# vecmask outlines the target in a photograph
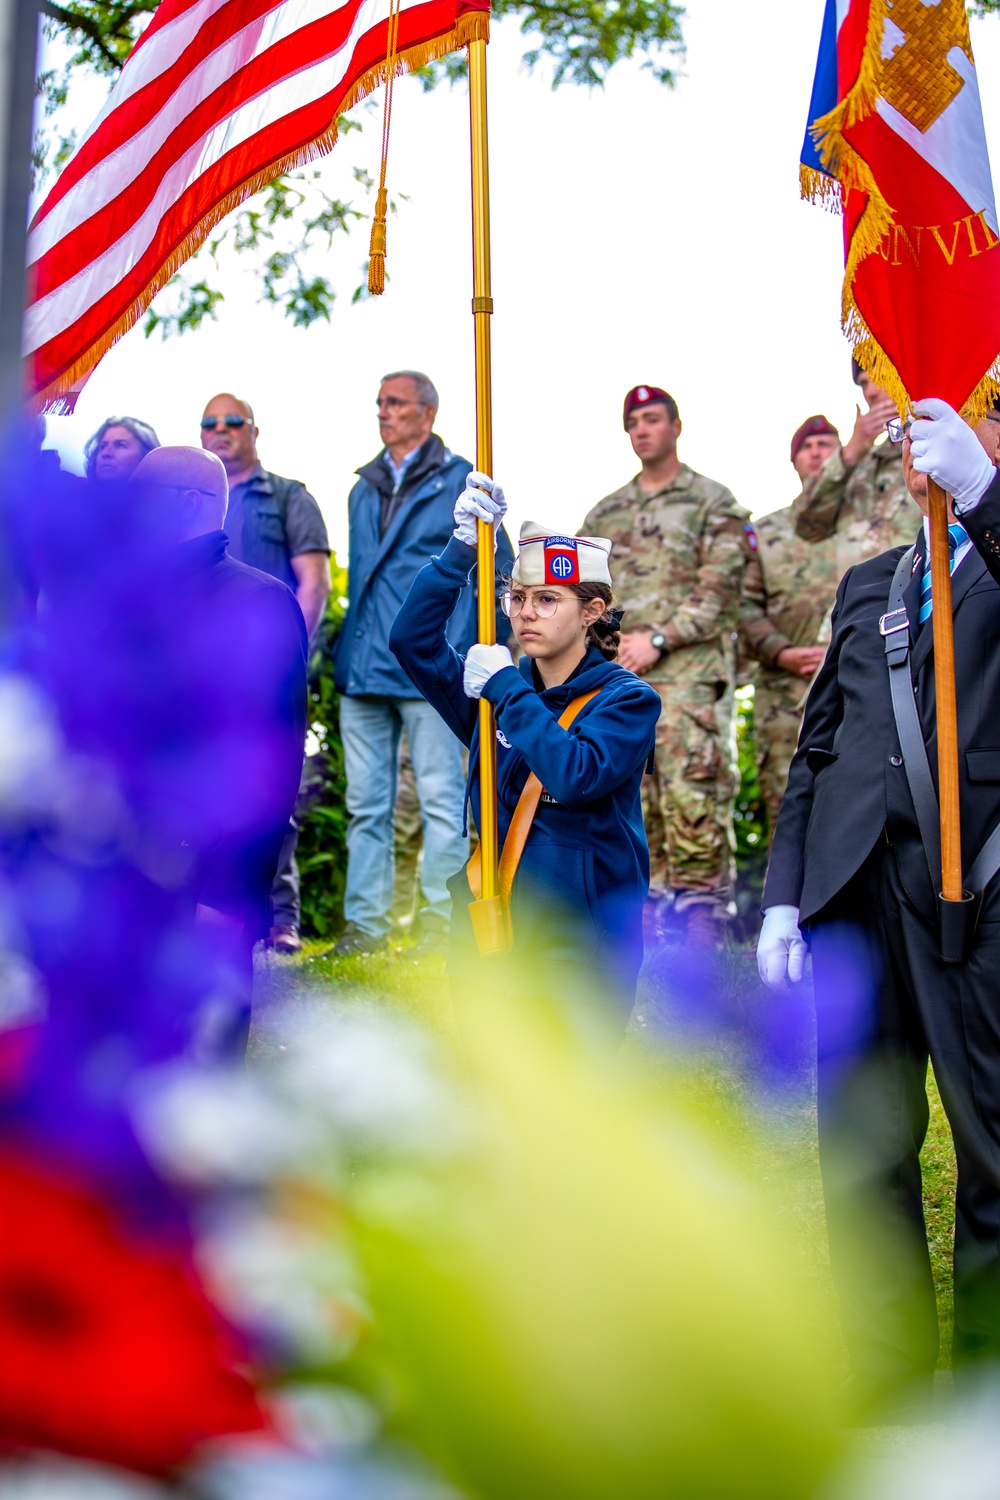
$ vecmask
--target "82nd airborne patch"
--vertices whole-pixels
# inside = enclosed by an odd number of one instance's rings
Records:
[[[544,539],[544,583],[552,585],[568,585],[580,583],[580,574],[577,541],[568,537],[554,536]]]

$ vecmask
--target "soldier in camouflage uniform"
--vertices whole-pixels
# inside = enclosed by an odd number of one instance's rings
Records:
[[[897,415],[895,404],[854,361],[854,382],[859,386],[869,409],[862,415],[859,407],[852,437],[806,484],[791,508],[796,532],[804,541],[816,543],[833,539],[833,554],[839,580],[849,567],[897,546],[912,544],[913,510],[904,482],[900,447],[890,444],[885,434],[885,421]]]
[[[748,516],[725,487],[679,463],[675,449],[681,426],[674,399],[661,389],[639,385],[625,399],[624,424],[643,469],[629,483],[600,502],[586,517],[581,533],[604,535],[614,543],[616,593],[626,615],[619,660],[657,689],[663,704],[658,727],[655,772],[643,780],[643,806],[651,863],[650,897],[684,915],[689,939],[705,947],[719,944],[731,907],[733,880],[732,808],[735,784],[733,631],[747,554],[744,529]]]
[[[745,575],[740,614],[740,640],[748,655],[756,659],[754,717],[759,784],[767,812],[769,837],[775,826],[799,732],[805,695],[810,681],[826,653],[819,639],[839,582],[832,540],[810,545],[795,534],[790,506],[763,516],[748,532],[752,553]],[[838,432],[824,416],[813,416],[803,423],[792,438],[791,461],[804,485],[818,472],[840,446]]]

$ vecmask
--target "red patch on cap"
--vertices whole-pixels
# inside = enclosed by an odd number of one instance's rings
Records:
[[[544,583],[551,585],[571,585],[580,583],[580,575],[578,551],[576,540],[568,537],[550,537],[545,540],[543,549],[544,557]]]

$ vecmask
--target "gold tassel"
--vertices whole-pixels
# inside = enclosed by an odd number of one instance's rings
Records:
[[[368,274],[368,290],[371,295],[381,295],[384,290],[384,266],[386,247],[386,229],[387,195],[385,188],[380,188],[377,195],[376,208],[371,231]]]
[[[384,292],[385,278],[384,266],[386,245],[387,192],[385,186],[394,79],[398,70],[397,48],[400,0],[390,0],[390,10],[387,29],[387,48],[385,64],[385,86],[382,145],[379,184],[371,233],[368,275],[369,295],[380,295]]]

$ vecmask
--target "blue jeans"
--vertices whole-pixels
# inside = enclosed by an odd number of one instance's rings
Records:
[[[406,728],[420,804],[423,841],[421,892],[425,908],[446,922],[450,921],[451,901],[446,882],[468,859],[468,841],[462,832],[465,780],[460,743],[426,700],[391,697],[344,697],[339,706],[347,786],[346,801],[350,819],[347,835],[348,861],[344,917],[370,936],[381,937],[389,932],[394,877],[394,822],[399,746],[402,729]]]

